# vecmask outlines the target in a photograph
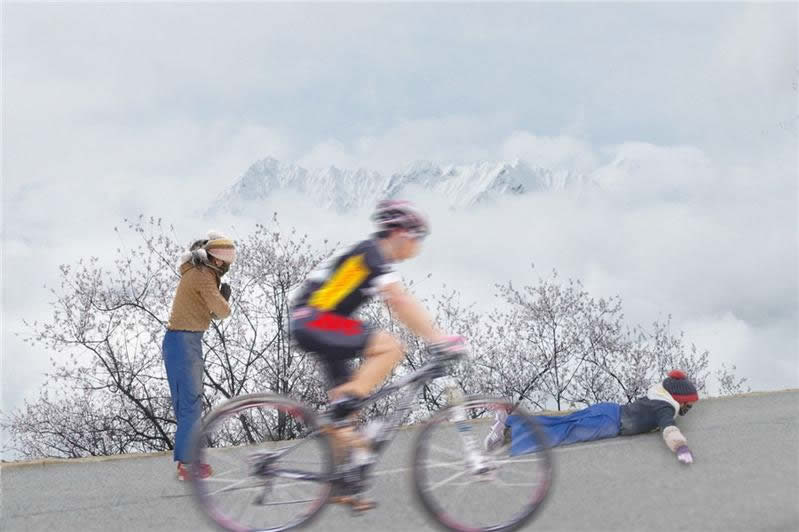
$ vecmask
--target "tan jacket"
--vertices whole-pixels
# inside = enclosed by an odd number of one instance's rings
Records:
[[[176,291],[167,327],[171,330],[194,331],[204,331],[208,329],[211,319],[223,319],[229,316],[231,312],[229,304],[220,293],[219,288],[220,280],[216,273],[211,268],[184,263],[180,268],[181,278]]]

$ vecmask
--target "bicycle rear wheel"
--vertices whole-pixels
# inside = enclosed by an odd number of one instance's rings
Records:
[[[530,521],[541,507],[552,481],[553,466],[545,435],[532,417],[520,408],[513,409],[513,403],[501,399],[482,397],[468,397],[463,403],[439,411],[425,425],[418,436],[414,452],[413,480],[416,495],[423,508],[444,528],[455,531],[508,531],[517,529]],[[497,412],[510,413],[513,429],[513,438],[508,434],[500,438],[489,451],[484,449],[484,441],[491,430]]]
[[[319,431],[315,415],[304,405],[281,396],[269,394],[254,394],[237,398],[220,405],[205,417],[195,433],[193,443],[193,467],[209,463],[214,473],[206,478],[193,477],[192,483],[196,499],[206,515],[223,528],[235,531],[284,531],[300,526],[318,514],[330,495],[333,463],[329,438]]]

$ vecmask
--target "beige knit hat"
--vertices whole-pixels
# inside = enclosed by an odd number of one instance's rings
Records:
[[[209,238],[204,247],[208,254],[229,264],[232,264],[236,258],[236,251],[234,241],[217,232],[211,231],[208,235]]]

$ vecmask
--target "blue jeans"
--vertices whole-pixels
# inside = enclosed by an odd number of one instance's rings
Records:
[[[554,446],[591,441],[618,436],[620,429],[620,405],[616,403],[598,403],[572,413],[561,416],[534,416],[547,441],[539,443],[517,416],[509,416],[506,424],[511,427],[512,440],[511,447],[511,455],[516,455],[535,451],[544,446]]]
[[[164,361],[177,425],[174,448],[174,460],[186,463],[190,461],[190,446],[193,427],[201,417],[202,407],[203,371],[202,340],[204,332],[173,331],[168,330],[165,335],[162,346],[162,354]]]

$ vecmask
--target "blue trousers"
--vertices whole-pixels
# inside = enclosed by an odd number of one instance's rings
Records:
[[[190,446],[193,428],[202,415],[203,368],[202,343],[203,332],[174,331],[168,330],[165,335],[162,346],[162,354],[164,361],[175,415],[177,423],[173,456],[175,461],[190,462]]]
[[[534,416],[543,431],[548,442],[541,442],[537,441],[523,423],[515,416],[509,416],[506,424],[511,427],[511,454],[516,455],[534,451],[546,445],[551,447],[618,436],[620,429],[620,405],[616,403],[599,403],[564,416]]]

